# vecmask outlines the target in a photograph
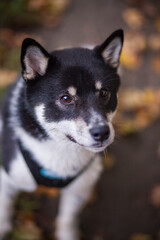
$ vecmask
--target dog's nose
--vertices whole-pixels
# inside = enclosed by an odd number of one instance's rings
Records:
[[[92,128],[91,127],[90,132],[95,141],[99,142],[100,140],[101,142],[109,138],[110,133],[110,129],[108,125],[104,125],[106,126],[101,126]]]

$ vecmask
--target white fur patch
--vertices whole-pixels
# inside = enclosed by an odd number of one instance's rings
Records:
[[[94,127],[96,125],[100,125],[98,126],[105,125],[107,123],[107,119],[104,118],[92,108],[90,111],[90,127]]]
[[[13,207],[14,199],[17,193],[17,190],[15,185],[14,187],[13,179],[10,178],[7,174],[3,168],[0,168],[0,239],[3,239],[4,235],[11,231],[12,228],[11,219],[13,211]]]
[[[95,46],[96,45],[86,44],[81,46],[84,48],[86,48],[92,50]]]
[[[79,118],[75,120],[65,120],[58,122],[46,122],[45,118],[44,117],[44,112],[45,106],[42,104],[35,108],[35,112],[40,123],[46,130],[50,136],[54,140],[55,144],[57,140],[62,142],[69,146],[71,143],[71,147],[73,146],[79,153],[81,155],[85,149],[89,149],[91,151],[95,152],[102,151],[106,147],[113,141],[114,137],[114,131],[111,123],[109,126],[111,131],[113,132],[108,139],[107,143],[106,144],[103,148],[99,149],[94,149],[93,145],[96,143],[90,133],[90,129],[98,125],[98,126],[102,126],[106,124],[107,124],[107,118],[101,118],[103,117],[92,109],[91,112],[91,118],[89,126],[86,123],[83,119]],[[71,141],[66,138],[66,134],[72,137],[76,140],[77,144],[70,142]]]
[[[21,78],[20,78],[11,94],[12,94],[10,100],[10,104],[9,106],[10,110],[9,108],[11,115],[10,113],[10,118],[8,119],[8,123],[11,127],[12,125],[13,130],[15,130],[15,126],[19,125],[19,121],[18,117],[19,119],[17,112],[18,100],[20,92],[24,84],[24,80]]]
[[[24,160],[22,155],[21,152],[17,151],[17,153],[16,157],[12,160],[11,165],[11,169],[9,174],[11,178],[14,182],[14,185],[18,187],[16,188],[19,190],[23,190],[29,192],[35,191],[37,187],[37,185],[26,163]]]
[[[98,80],[95,84],[96,89],[99,90],[102,88],[102,83],[99,81]]]
[[[98,179],[102,170],[102,163],[101,159],[99,155],[96,155],[90,167],[72,183],[63,190],[61,195],[60,206],[58,217],[56,223],[56,235],[57,239],[71,240],[75,240],[79,238],[77,236],[78,228],[77,217],[82,208],[88,200],[92,191],[93,187]]]
[[[75,96],[77,91],[78,90],[74,87],[72,86],[68,88],[68,91],[71,96]]]

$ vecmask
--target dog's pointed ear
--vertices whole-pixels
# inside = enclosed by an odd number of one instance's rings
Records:
[[[107,64],[109,64],[111,67],[116,68],[119,66],[119,60],[123,44],[124,35],[123,34],[123,30],[119,29],[111,34],[103,43],[95,48],[97,54],[101,56]]]
[[[21,55],[22,74],[23,77],[26,81],[31,80],[33,80],[36,76],[40,75],[43,76],[46,72],[50,55],[49,54],[39,43],[34,40],[30,38],[25,38],[22,44]]]

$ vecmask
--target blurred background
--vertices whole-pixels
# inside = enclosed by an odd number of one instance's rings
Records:
[[[101,44],[115,29],[124,28],[125,40],[121,58],[121,66],[119,70],[122,84],[119,96],[119,109],[115,121],[117,135],[114,143],[108,150],[104,161],[105,169],[89,203],[80,216],[80,222],[83,240],[160,240],[160,0],[154,0],[0,0],[0,94],[2,98],[8,85],[14,82],[20,71],[20,49],[22,41],[26,37],[34,38],[50,51],[56,48],[72,47],[90,44]],[[57,190],[48,190],[40,188],[35,194],[21,194],[17,201],[14,219],[14,230],[7,240],[48,240],[51,233],[57,211],[59,194]]]

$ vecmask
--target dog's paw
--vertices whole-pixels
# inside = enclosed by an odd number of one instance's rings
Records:
[[[56,232],[55,235],[55,239],[58,240],[79,240],[79,237],[77,233],[69,231],[63,231],[63,230],[60,232]]]
[[[0,224],[0,240],[3,240],[6,235],[10,232],[11,232],[12,228],[12,227],[11,223],[7,222],[3,222],[1,223]]]
[[[75,223],[71,222],[65,222],[61,223],[63,222],[59,222],[56,224],[56,228],[55,235],[56,240],[79,240],[79,233],[77,229],[77,223],[75,226]]]

